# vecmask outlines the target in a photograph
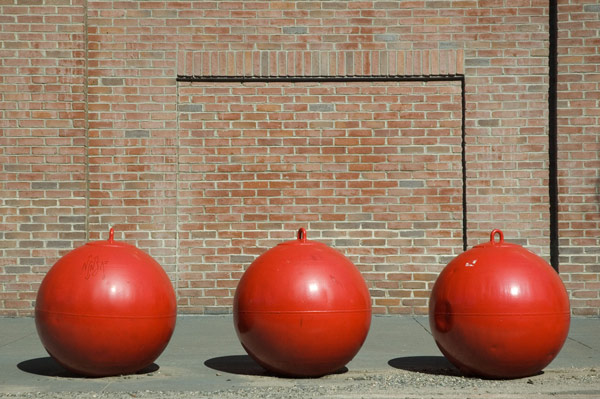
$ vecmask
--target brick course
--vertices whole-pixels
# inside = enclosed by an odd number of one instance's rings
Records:
[[[249,51],[224,52],[185,50],[178,53],[178,75],[198,77],[352,77],[427,76],[464,74],[464,53],[462,49],[454,50],[407,50],[341,51]]]
[[[466,150],[467,245],[486,241],[492,228],[503,228],[507,240],[518,243],[547,258],[549,254],[548,137],[548,5],[546,1],[526,0],[507,8],[503,2],[485,0],[388,2],[322,1],[228,1],[196,2],[43,0],[35,3],[0,4],[0,166],[0,315],[31,315],[36,290],[47,269],[63,254],[89,240],[105,239],[110,226],[117,228],[116,238],[136,244],[156,258],[172,276],[182,313],[229,313],[232,294],[242,270],[261,252],[280,241],[291,239],[299,226],[308,227],[309,236],[340,249],[357,264],[370,285],[375,313],[424,313],[430,288],[445,262],[462,251],[462,144]],[[592,0],[559,5],[559,105],[560,271],[571,294],[574,314],[599,315],[598,197],[598,7]],[[244,78],[319,77],[320,82],[177,82],[177,76]],[[421,82],[373,81],[377,78],[445,76],[465,75],[464,94],[459,81]],[[464,144],[461,131],[463,93],[466,107]],[[364,77],[364,82],[328,81],[340,77]]]

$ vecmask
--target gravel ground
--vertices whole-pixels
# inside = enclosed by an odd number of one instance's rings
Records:
[[[118,398],[128,399],[133,398],[153,399],[158,398],[211,398],[222,399],[245,398],[317,398],[321,399],[334,398],[434,398],[439,399],[498,398],[502,399],[523,398],[600,398],[600,372],[595,368],[578,368],[576,369],[553,369],[532,377],[512,380],[485,380],[477,378],[466,378],[456,374],[455,369],[435,370],[435,374],[429,371],[383,370],[376,372],[349,371],[316,379],[290,379],[267,376],[244,376],[244,384],[238,384],[230,389],[210,392],[147,391],[125,392],[44,392],[0,393],[0,398],[81,398],[85,399]],[[215,373],[221,378],[228,379],[228,374]],[[115,380],[128,377],[113,377],[107,380]]]

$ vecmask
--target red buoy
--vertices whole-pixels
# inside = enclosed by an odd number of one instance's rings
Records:
[[[475,247],[454,258],[440,274],[432,290],[429,306],[429,320],[434,339],[444,355],[465,374],[494,378],[517,378],[537,374],[552,361],[562,348],[568,334],[570,322],[570,306],[567,292],[557,273],[541,258],[518,245],[506,243],[500,230],[493,230],[489,242]],[[497,234],[500,240],[495,240]]]
[[[299,229],[297,240],[280,244],[264,253],[253,262],[241,278],[234,297],[234,323],[237,334],[244,348],[253,359],[266,369],[278,374],[303,377],[313,377],[335,372],[342,368],[356,355],[367,336],[371,319],[371,300],[365,281],[357,268],[339,252],[321,243],[307,240],[305,229]]]
[[[168,344],[176,324],[176,302],[174,290],[166,273],[154,259],[134,246],[114,240],[114,232],[111,228],[109,240],[92,242],[71,251],[56,262],[44,278],[38,291],[35,309],[35,320],[38,333],[44,347],[57,362],[70,371],[87,376],[102,376],[128,374],[138,371],[152,364]]]

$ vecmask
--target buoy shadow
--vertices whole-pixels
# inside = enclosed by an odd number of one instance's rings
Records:
[[[17,368],[22,371],[31,374],[50,377],[71,378],[85,379],[96,378],[103,378],[101,377],[91,377],[77,374],[65,369],[51,357],[41,357],[23,361],[17,364]],[[140,375],[152,373],[158,371],[160,367],[155,363],[152,364],[137,372],[131,375]],[[117,378],[121,376],[113,376]]]
[[[389,360],[388,363],[391,367],[407,371],[418,372],[435,375],[460,376],[464,375],[451,363],[444,356],[412,356],[410,357],[400,357]]]
[[[232,374],[251,376],[257,376],[281,378],[288,379],[311,378],[313,377],[292,377],[273,373],[265,369],[254,361],[249,355],[233,355],[229,356],[216,357],[209,359],[204,362],[205,366],[217,371]],[[345,367],[331,374],[343,374],[349,370]]]
[[[443,356],[416,356],[412,357],[401,357],[393,359],[387,362],[392,367],[399,369],[413,372],[417,372],[435,375],[440,375],[461,377],[473,379],[492,380],[514,380],[540,376],[544,374],[543,370],[533,375],[529,376],[509,378],[495,378],[483,376],[475,374],[464,373],[455,366]]]
[[[248,355],[232,355],[230,356],[224,356],[212,358],[205,361],[204,365],[214,370],[231,374],[254,376],[277,376],[274,374],[270,373],[259,365]]]

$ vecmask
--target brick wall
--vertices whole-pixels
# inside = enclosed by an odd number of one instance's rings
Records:
[[[298,226],[307,227],[310,236],[343,251],[359,266],[372,291],[375,313],[424,313],[429,291],[439,270],[463,248],[463,227],[469,247],[487,239],[491,228],[503,228],[506,239],[549,257],[548,135],[548,5],[546,1],[525,0],[508,7],[500,0],[385,2],[284,1],[241,1],[185,2],[40,0],[38,4],[0,4],[0,58],[1,166],[0,314],[30,315],[38,284],[47,270],[61,255],[88,240],[105,239],[110,226],[117,228],[116,238],[136,244],[156,258],[168,270],[176,288],[181,313],[229,313],[233,291],[244,268],[260,253],[280,241],[292,239]],[[561,5],[560,111],[561,209],[561,274],[570,289],[576,314],[598,314],[598,266],[597,131],[597,8],[596,4]],[[464,76],[464,93],[460,80],[397,82],[397,76],[421,78],[437,76]],[[193,82],[176,79],[179,74],[204,78],[227,77],[225,82]],[[466,105],[464,138],[461,130],[463,97]],[[463,194],[467,201],[467,226],[463,226]],[[276,78],[300,77],[307,81],[276,82]],[[366,81],[338,81],[338,77],[360,77]],[[260,82],[242,80],[261,76]]]
[[[74,0],[21,6],[3,2],[0,6],[0,269],[0,315],[30,314],[39,283],[49,265],[68,250],[85,242],[86,208],[86,192],[85,65],[84,16],[82,2]]]
[[[600,5],[593,0],[559,5],[559,70],[558,91],[559,211],[560,267],[567,287],[571,293],[571,304],[574,314],[600,316],[600,205],[600,64]]]
[[[548,50],[548,10],[546,1],[531,1],[519,2],[519,7],[507,7],[503,1],[480,1],[477,8],[466,11],[469,25],[465,27],[467,110],[467,205],[469,246],[487,239],[492,228],[502,228],[507,240],[526,246],[537,254],[545,257],[549,255],[548,142],[547,134]]]
[[[297,226],[307,226],[309,236],[341,250],[358,266],[369,283],[377,312],[406,312],[412,309],[424,310],[430,287],[441,268],[461,247],[462,196],[460,83],[427,83],[363,82],[338,83],[306,82],[302,83],[224,83],[182,84],[179,89],[180,127],[179,188],[180,252],[180,305],[182,309],[202,309],[209,312],[226,312],[243,269],[260,253],[282,241],[293,239]]]

